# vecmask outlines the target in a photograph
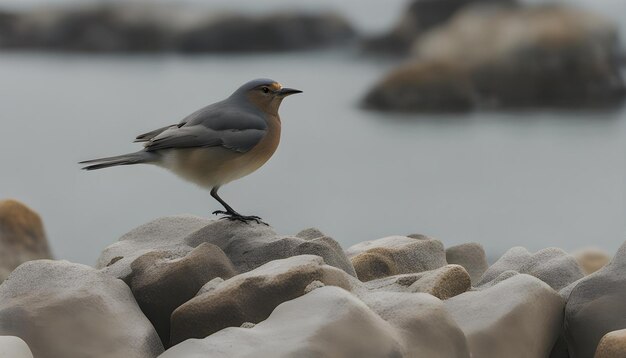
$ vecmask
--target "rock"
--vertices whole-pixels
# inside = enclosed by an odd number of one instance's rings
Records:
[[[472,357],[548,357],[561,331],[564,301],[556,292],[543,282],[529,275],[520,274],[509,278],[487,289],[467,292],[444,301],[447,310],[465,333]]]
[[[33,358],[32,352],[26,343],[21,338],[13,336],[0,336],[0,358]]]
[[[167,250],[174,256],[182,257],[196,247],[205,242],[218,246],[232,262],[237,272],[247,272],[270,261],[299,255],[310,254],[322,257],[327,264],[341,268],[349,274],[356,276],[354,269],[336,241],[326,236],[310,239],[280,236],[270,227],[260,224],[235,222],[226,220],[209,220],[191,216],[174,216],[157,219],[134,230],[123,236],[119,241],[105,249],[98,260],[97,267],[115,276],[126,280],[131,271],[130,264],[139,256],[152,251]]]
[[[597,348],[594,358],[607,358],[626,357],[626,328],[621,330],[615,331],[610,332],[603,336]]]
[[[442,300],[444,300],[467,291],[471,288],[471,283],[469,275],[465,269],[458,265],[448,265],[437,269],[413,274],[405,274],[393,276],[372,280],[364,283],[363,286],[370,291],[407,292],[413,293],[416,292],[428,293]]]
[[[296,237],[308,240],[326,236],[323,232],[316,228],[308,228],[301,231],[294,236]]]
[[[61,357],[65,358],[95,356],[118,357],[153,357],[163,352],[163,347],[155,330],[139,308],[128,286],[122,281],[86,266],[65,261],[38,260],[21,264],[0,287],[0,335],[13,335],[25,339],[36,357]]]
[[[559,248],[547,248],[539,251],[534,254],[530,254],[525,248],[520,247],[516,247],[507,251],[498,261],[488,268],[477,285],[480,286],[492,280],[504,272],[511,270],[531,275],[536,277],[547,283],[553,288],[558,291],[584,276],[575,258]]]
[[[355,31],[345,19],[335,14],[306,14],[285,13],[266,16],[253,17],[240,15],[222,16],[218,20],[214,18],[181,34],[178,39],[177,50],[184,52],[258,52],[302,50],[332,46],[346,43],[354,39],[356,35]]]
[[[355,245],[346,250],[346,255],[350,258],[358,277],[362,281],[367,281],[383,277],[407,273],[415,273],[439,268],[446,265],[444,248],[440,241],[433,239],[416,239],[403,236],[391,236],[377,240],[362,242]]]
[[[462,266],[466,269],[470,276],[473,284],[477,283],[489,266],[487,261],[485,252],[482,245],[478,243],[466,243],[454,246],[453,246],[446,249],[446,261],[450,264],[457,264]]]
[[[22,263],[31,260],[51,258],[51,254],[44,230],[42,221],[39,215],[23,204],[14,200],[4,200],[0,202],[0,283],[17,267]]]
[[[413,59],[386,75],[366,95],[363,102],[366,107],[381,110],[412,111],[463,111],[478,108],[562,107],[566,108],[581,107],[614,106],[624,98],[626,91],[618,64],[619,44],[617,27],[610,21],[585,11],[556,6],[532,6],[516,8],[474,6],[462,10],[446,24],[420,37],[413,46]]]
[[[420,36],[432,29],[445,23],[459,10],[471,4],[495,2],[500,3],[513,3],[513,1],[457,0],[416,0],[412,1],[400,20],[389,33],[369,38],[363,42],[363,49],[369,52],[400,55],[408,53],[414,41]]]
[[[585,274],[588,275],[595,272],[603,267],[608,264],[611,258],[606,252],[600,249],[592,248],[587,248],[575,252],[572,254],[579,264]]]
[[[443,358],[464,357],[469,358],[469,352],[465,335],[446,310],[443,302],[425,293],[391,292],[380,291],[369,293],[361,298],[370,308],[393,326],[400,334],[402,343],[405,348],[404,357],[439,357]]]
[[[195,296],[205,283],[216,278],[222,278],[227,279],[237,274],[232,264],[220,248],[214,245],[206,243],[202,243],[184,257],[172,259],[169,251],[153,251],[139,257],[131,265],[132,272],[129,281],[129,285],[141,309],[152,323],[165,346],[169,345],[170,322],[170,316],[175,309]]]
[[[171,319],[171,343],[176,344],[190,338],[203,338],[227,327],[238,327],[245,322],[257,323],[265,320],[278,305],[303,295],[310,284],[315,281],[328,285],[338,286],[347,289],[351,289],[354,278],[340,269],[325,264],[321,257],[310,255],[303,255],[272,261],[252,271],[236,276],[218,284],[215,288],[207,292],[200,294],[179,307],[173,313]]]
[[[250,328],[229,327],[203,339],[189,339],[169,349],[159,358],[190,357],[226,357],[230,358],[245,357],[362,357],[366,358],[391,357],[402,357],[403,348],[399,342],[400,338],[391,325],[378,316],[356,297],[338,287],[327,286],[315,290],[303,296],[279,305],[267,319]]]
[[[600,341],[604,335],[610,332],[623,329],[626,325],[626,281],[626,243],[624,243],[607,266],[581,279],[572,289],[568,299],[565,311],[565,336],[571,358],[592,357]]]

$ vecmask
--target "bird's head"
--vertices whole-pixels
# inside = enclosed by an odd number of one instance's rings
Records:
[[[302,92],[302,91],[291,88],[285,88],[279,83],[270,79],[256,79],[245,84],[235,91],[231,97],[234,97],[238,99],[245,99],[254,105],[259,109],[270,114],[277,114],[280,104],[285,97]]]

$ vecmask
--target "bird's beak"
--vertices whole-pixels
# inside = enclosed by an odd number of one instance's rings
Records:
[[[300,90],[295,89],[291,88],[283,88],[278,91],[278,92],[280,96],[284,97],[295,94],[302,93],[302,91]]]

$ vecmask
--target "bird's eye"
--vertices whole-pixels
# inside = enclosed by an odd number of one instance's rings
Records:
[[[269,91],[270,91],[268,87],[262,87],[262,91],[265,93],[269,93]]]

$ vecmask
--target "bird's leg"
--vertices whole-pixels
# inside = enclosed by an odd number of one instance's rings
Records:
[[[267,223],[263,222],[261,218],[257,216],[246,216],[242,215],[237,212],[220,197],[217,192],[220,187],[216,187],[211,190],[211,196],[219,202],[225,209],[225,211],[219,210],[213,212],[214,215],[225,215],[222,219],[235,220],[243,222],[254,221],[261,224],[268,225]]]

